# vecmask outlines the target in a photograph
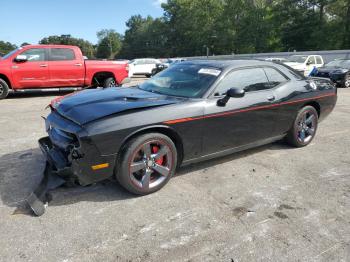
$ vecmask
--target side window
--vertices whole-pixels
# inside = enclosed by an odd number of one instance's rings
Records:
[[[317,65],[318,64],[322,64],[323,63],[321,57],[320,56],[316,56]]]
[[[314,56],[310,56],[308,59],[307,63],[310,64],[316,64],[315,57]]]
[[[64,61],[75,60],[75,55],[73,50],[68,48],[51,48],[50,51],[50,61]]]
[[[254,68],[250,69],[242,69],[232,72],[225,76],[225,78],[221,80],[215,92],[215,96],[224,95],[228,89],[233,88],[243,89],[247,92],[263,90],[271,88],[269,87],[269,83],[265,73],[262,68]]]
[[[135,61],[135,65],[141,65],[145,64],[145,60],[144,59],[140,59]]]
[[[20,54],[23,55],[25,55],[27,57],[27,61],[29,62],[44,61],[46,60],[46,50],[42,48],[32,48],[34,49],[29,49]]]
[[[270,88],[274,88],[274,87],[279,85],[283,83],[288,81],[288,79],[275,69],[267,67],[263,69],[264,70],[266,74],[269,81],[269,84]]]

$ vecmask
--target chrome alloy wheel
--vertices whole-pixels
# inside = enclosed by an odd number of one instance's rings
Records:
[[[345,83],[344,84],[346,88],[349,88],[350,86],[350,74],[349,74],[347,75],[346,75],[345,79]]]
[[[129,175],[131,180],[134,185],[143,190],[148,190],[156,187],[165,181],[170,174],[173,167],[173,155],[169,145],[167,145],[166,141],[160,140],[151,140],[153,141],[148,141],[136,149],[133,154],[129,163]]]
[[[315,133],[317,124],[317,117],[314,112],[310,111],[306,111],[300,118],[297,125],[297,138],[300,142],[305,144],[309,142],[313,137]]]
[[[110,81],[109,86],[110,87],[115,87],[116,85],[116,83],[114,79]]]

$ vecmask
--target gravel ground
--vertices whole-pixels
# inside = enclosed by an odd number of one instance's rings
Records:
[[[350,89],[340,89],[338,102],[334,112],[319,126],[318,133],[312,144],[305,148],[296,149],[277,143],[180,169],[177,175],[159,192],[143,197],[135,197],[113,182],[100,183],[89,187],[59,188],[52,192],[53,199],[43,217],[33,217],[30,212],[22,207],[22,201],[33,189],[40,180],[44,166],[44,159],[37,145],[37,140],[46,134],[41,116],[49,112],[43,108],[58,94],[32,95],[16,95],[0,102],[0,124],[1,128],[0,151],[0,261],[229,261],[350,261]]]

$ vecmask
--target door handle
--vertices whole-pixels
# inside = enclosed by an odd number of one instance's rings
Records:
[[[271,95],[267,97],[267,100],[270,101],[274,101],[275,100],[275,96],[273,95]]]
[[[45,64],[41,64],[40,67],[47,67],[49,65]]]
[[[80,63],[76,63],[75,66],[82,66],[82,64]]]

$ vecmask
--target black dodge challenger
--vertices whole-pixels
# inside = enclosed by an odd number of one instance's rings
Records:
[[[337,91],[330,81],[316,78],[306,79],[287,66],[271,62],[252,60],[236,60],[232,61],[192,61],[180,63],[169,68],[140,85],[129,88],[113,88],[82,91],[66,97],[51,104],[51,111],[46,120],[46,128],[49,136],[39,140],[40,145],[56,175],[84,186],[109,178],[116,178],[122,186],[133,193],[142,195],[154,192],[163,187],[174,174],[178,166],[225,155],[269,143],[284,138],[293,146],[300,147],[308,145],[314,138],[319,122],[327,116],[335,106],[337,98]]]

